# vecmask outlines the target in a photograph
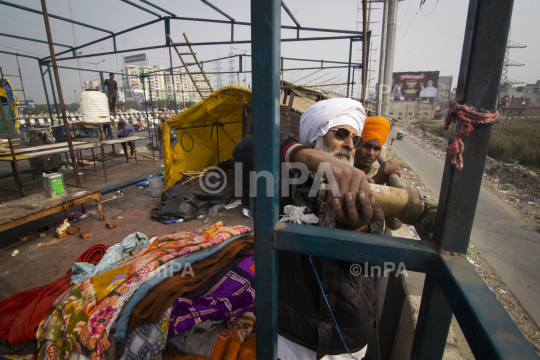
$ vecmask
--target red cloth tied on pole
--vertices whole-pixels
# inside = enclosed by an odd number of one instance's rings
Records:
[[[456,123],[456,133],[453,140],[445,149],[454,155],[451,163],[458,169],[463,169],[463,155],[464,145],[462,138],[468,135],[472,132],[473,128],[472,124],[488,124],[493,122],[498,119],[500,113],[478,112],[471,106],[465,105],[461,105],[452,99],[449,104],[449,110],[444,122],[444,131],[447,130],[451,123]]]
[[[36,339],[36,330],[40,322],[48,313],[55,300],[67,290],[71,286],[70,281],[72,272],[70,268],[65,276],[58,279],[46,285],[23,291],[8,297],[0,302],[0,339],[9,341],[10,345],[13,346]],[[109,246],[98,244],[89,248],[76,259],[75,262],[87,262],[95,265],[101,260]]]

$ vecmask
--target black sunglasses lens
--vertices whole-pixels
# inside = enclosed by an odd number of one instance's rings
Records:
[[[361,146],[362,141],[362,137],[357,135],[353,136],[353,143],[356,149],[357,148],[358,148],[360,144]]]
[[[351,132],[348,130],[344,128],[340,128],[335,131],[335,137],[339,140],[344,140],[348,138],[350,136]]]

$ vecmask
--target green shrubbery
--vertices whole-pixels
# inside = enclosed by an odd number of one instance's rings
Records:
[[[498,160],[510,163],[518,163],[527,166],[536,167],[540,166],[540,119],[522,119],[510,122],[500,123],[495,122],[493,126],[489,150],[488,155]]]
[[[533,119],[521,119],[505,122],[495,122],[492,129],[490,145],[488,155],[493,158],[508,163],[518,163],[534,170],[540,169],[540,117]],[[449,132],[443,132],[443,121],[424,120],[420,120],[413,123],[420,129],[425,132],[429,132],[439,137],[448,138]]]

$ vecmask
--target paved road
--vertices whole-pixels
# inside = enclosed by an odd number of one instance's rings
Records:
[[[518,211],[491,193],[488,189],[482,188],[481,190],[471,237],[472,243],[481,251],[488,262],[500,277],[508,286],[512,292],[537,325],[540,325],[540,234],[534,230],[539,228],[531,221],[526,221]],[[412,166],[430,190],[438,196],[440,192],[444,165],[442,161],[406,139],[395,141],[393,147],[405,161]],[[397,137],[394,130],[389,137]]]

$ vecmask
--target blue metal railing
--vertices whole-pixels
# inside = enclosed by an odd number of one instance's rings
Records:
[[[339,259],[372,263],[393,262],[396,266],[403,261],[409,270],[425,272],[426,277],[411,359],[442,359],[452,316],[455,315],[476,359],[538,359],[537,354],[476,271],[468,262],[465,255],[468,246],[480,188],[491,129],[491,125],[475,125],[474,132],[465,139],[464,170],[454,170],[447,157],[433,242],[415,241],[306,226],[278,223],[279,176],[274,176],[273,197],[266,197],[266,188],[259,183],[255,211],[255,239],[257,308],[257,359],[275,359],[277,354],[277,305],[278,249]],[[254,170],[279,174],[279,81],[280,59],[280,0],[251,0],[253,91],[253,117],[259,120],[254,123]],[[469,10],[456,100],[483,109],[495,109],[513,5],[513,0],[470,0]]]

